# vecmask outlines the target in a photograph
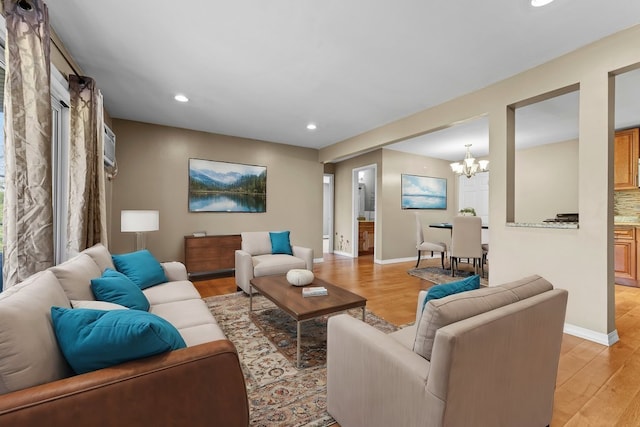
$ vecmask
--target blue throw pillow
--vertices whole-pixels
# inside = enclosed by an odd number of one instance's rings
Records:
[[[161,265],[149,251],[146,249],[126,254],[112,255],[113,262],[117,270],[124,274],[136,284],[141,290],[168,281]]]
[[[50,311],[57,340],[63,354],[69,364],[76,373],[80,374],[115,365],[128,361],[186,347],[185,343],[176,328],[169,322],[153,314],[137,310],[118,310],[108,311],[88,309],[70,309],[53,306]]]
[[[429,289],[424,301],[425,307],[429,300],[442,298],[447,296],[466,291],[478,289],[480,285],[480,275],[474,275],[458,281],[436,285],[430,288]]]
[[[290,243],[290,231],[283,231],[279,232],[269,232],[271,242],[272,250],[272,254],[284,254],[293,255],[292,250]]]
[[[150,306],[148,301],[142,290],[125,275],[111,269],[107,268],[100,278],[91,279],[91,290],[98,301],[104,301],[119,304],[128,308],[133,309],[148,311]]]

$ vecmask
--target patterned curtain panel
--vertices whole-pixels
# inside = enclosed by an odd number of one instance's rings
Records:
[[[70,172],[69,183],[69,208],[67,249],[70,254],[78,252],[97,243],[107,244],[105,180],[103,160],[104,130],[102,97],[93,78],[69,75],[70,97],[70,133],[69,168]]]
[[[7,35],[5,51],[6,69],[4,103],[6,182],[4,206],[4,289],[15,285],[34,273],[50,267],[54,260],[52,193],[51,142],[52,112],[50,98],[50,37],[47,6],[40,0],[4,1]]]

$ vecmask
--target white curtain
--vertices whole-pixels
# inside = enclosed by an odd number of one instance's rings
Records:
[[[103,163],[104,129],[102,96],[96,86],[95,80],[89,77],[70,75],[69,79],[70,97],[70,111],[69,188],[69,196],[67,249],[68,253],[76,253],[97,243],[107,244],[105,180],[105,172]]]
[[[3,257],[4,289],[19,283],[34,273],[45,269],[53,265],[54,256],[53,233],[51,143],[52,115],[50,96],[50,35],[47,6],[40,0],[25,0],[19,1],[3,0],[7,32],[5,52],[6,67],[4,101],[5,153],[5,194],[3,228],[4,234]]]

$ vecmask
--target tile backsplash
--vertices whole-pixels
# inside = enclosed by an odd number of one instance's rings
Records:
[[[619,216],[640,216],[640,189],[636,190],[614,191],[614,215]]]

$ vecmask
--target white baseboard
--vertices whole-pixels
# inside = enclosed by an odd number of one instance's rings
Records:
[[[388,264],[407,262],[412,261],[416,261],[416,256],[411,257],[401,258],[382,260],[378,259],[374,259],[374,263],[383,265]],[[353,254],[339,251],[334,251],[334,254],[339,255],[345,256],[353,258]],[[440,255],[434,255],[433,257],[429,256],[422,256],[421,259],[440,259]]]
[[[395,259],[379,260],[380,265],[381,264],[388,264],[399,263],[403,262],[416,261],[418,257],[414,256],[413,257],[397,258]],[[434,254],[434,256],[421,256],[421,260],[426,259],[439,259],[442,257],[438,254]]]
[[[403,262],[414,261],[416,260],[416,257],[411,257],[409,258],[399,258],[393,259],[379,260],[379,264],[383,264],[382,265],[386,264],[390,264]]]
[[[609,346],[614,344],[619,341],[619,337],[617,331],[617,329],[607,334],[602,333],[591,330],[570,324],[566,323],[564,325],[564,333],[595,342],[602,345]]]
[[[337,255],[346,256],[352,258],[353,258],[353,255],[350,253],[339,251],[334,250],[334,252],[333,253]]]
[[[324,262],[324,258],[323,257],[321,258],[314,258],[313,261],[315,263],[322,263]]]

